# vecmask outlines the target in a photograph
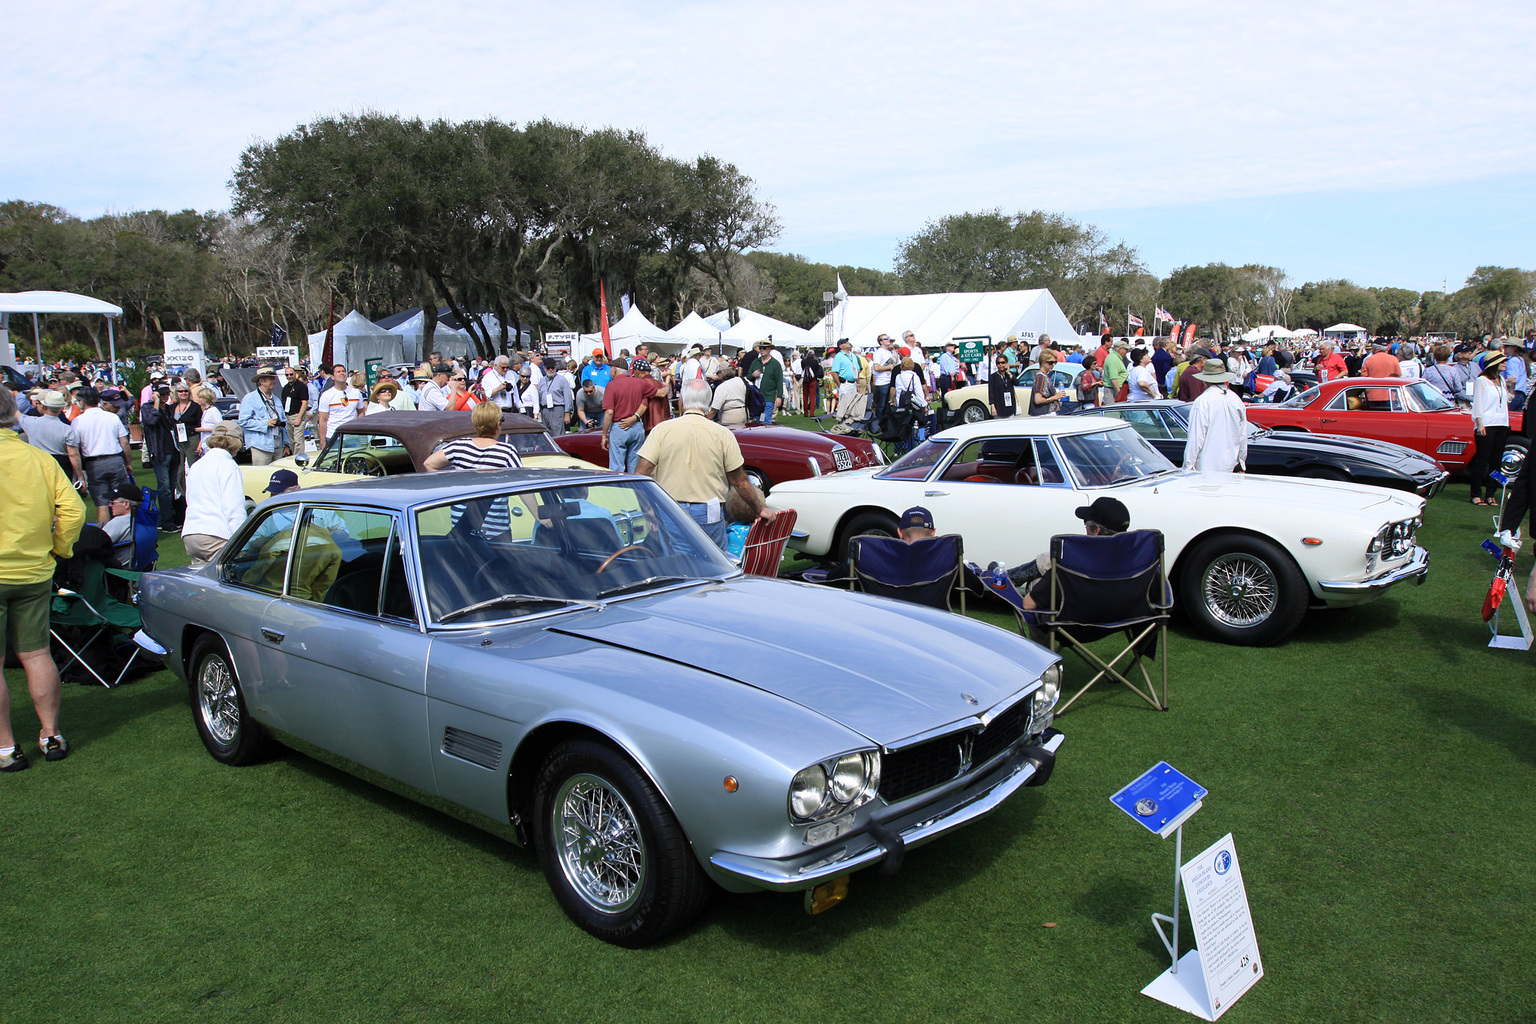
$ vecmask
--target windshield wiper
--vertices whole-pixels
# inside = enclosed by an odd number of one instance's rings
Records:
[[[447,623],[475,612],[497,607],[515,606],[526,604],[553,604],[582,606],[597,609],[603,607],[595,602],[577,599],[521,594],[507,593],[453,610],[439,617],[438,622]]]
[[[657,575],[604,590],[598,593],[598,598],[615,596],[647,588],[652,584],[664,582],[701,582],[714,577],[706,577],[675,575]]]

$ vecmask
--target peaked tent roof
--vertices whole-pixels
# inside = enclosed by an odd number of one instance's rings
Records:
[[[680,323],[665,332],[669,338],[682,342],[714,343],[718,340],[721,330],[703,318],[696,311],[692,311]]]
[[[723,332],[724,341],[739,341],[745,346],[771,336],[776,345],[802,348],[820,345],[824,337],[775,318],[744,308],[738,308],[739,319],[736,325]]]
[[[1284,339],[1294,337],[1293,332],[1281,325],[1260,325],[1242,334],[1241,340],[1251,342],[1263,339],[1275,338]]]
[[[336,344],[333,355],[340,361],[354,361],[346,352],[346,339],[351,338],[380,340],[391,339],[399,343],[401,336],[377,326],[354,309],[334,324],[333,333]],[[314,366],[322,362],[326,331],[322,330],[308,335],[310,364]],[[403,350],[401,355],[396,357],[394,361],[403,361]]]
[[[728,310],[723,310],[701,318],[713,326],[719,331],[723,332],[729,329],[732,325],[730,322]]]
[[[1350,323],[1339,323],[1325,329],[1323,334],[1336,333],[1349,333],[1364,334],[1369,333],[1367,329],[1361,326]]]
[[[1063,341],[1078,341],[1077,332],[1047,289],[1005,291],[941,293],[897,296],[851,296],[839,302],[830,315],[834,326],[834,338],[849,338],[857,350],[873,349],[881,332],[897,338],[908,329],[913,331],[923,348],[932,348],[956,339],[989,339],[992,344],[1001,344],[1010,334],[1028,342],[1045,333]],[[819,338],[825,336],[826,317],[807,332]]]

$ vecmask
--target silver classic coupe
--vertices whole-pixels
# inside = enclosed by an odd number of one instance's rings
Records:
[[[291,492],[258,507],[213,565],[145,575],[141,603],[145,631],[188,685],[196,730],[215,759],[234,766],[257,760],[275,737],[366,776],[377,772],[409,793],[480,815],[536,849],[555,895],[574,922],[602,939],[630,947],[651,944],[696,916],[712,889],[802,891],[815,912],[842,899],[850,872],[877,864],[894,870],[907,847],[923,844],[993,810],[1021,787],[1047,781],[1063,738],[1052,726],[1061,670],[1056,655],[1014,634],[966,617],[825,588],[743,575],[650,479],[566,470],[422,474]]]

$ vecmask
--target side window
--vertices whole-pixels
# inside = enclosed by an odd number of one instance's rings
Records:
[[[1169,432],[1163,424],[1160,415],[1153,409],[1126,409],[1117,411],[1117,415],[1132,426],[1137,433],[1148,439],[1165,439],[1169,437]]]
[[[293,561],[288,590],[288,597],[371,614],[378,614],[386,558],[394,525],[393,517],[384,513],[351,509],[313,507],[305,509],[295,536]]]
[[[1038,482],[1042,485],[1065,485],[1066,479],[1050,443],[1046,438],[1037,438],[1034,442]]]
[[[281,595],[296,515],[297,505],[288,505],[269,510],[238,548],[221,561],[220,576],[222,580],[243,585],[273,595]]]

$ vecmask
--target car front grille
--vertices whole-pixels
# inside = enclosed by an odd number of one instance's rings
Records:
[[[1010,708],[981,730],[967,729],[886,754],[882,759],[879,795],[888,803],[894,803],[957,778],[992,760],[1023,736],[1028,720],[1030,701],[1026,698]]]
[[[1439,455],[1462,455],[1468,447],[1470,443],[1459,441],[1445,441],[1440,444],[1436,450]]]

